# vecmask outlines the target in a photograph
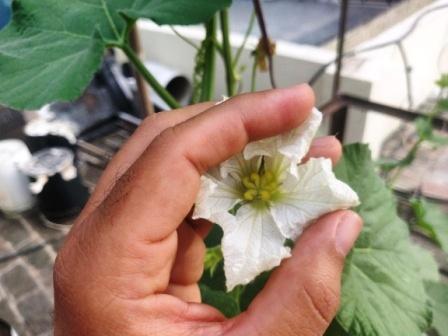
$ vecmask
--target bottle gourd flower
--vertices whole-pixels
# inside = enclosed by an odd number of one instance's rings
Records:
[[[359,205],[358,196],[349,186],[337,179],[332,171],[331,159],[325,158],[311,158],[307,162],[298,164],[306,154],[322,120],[322,114],[314,108],[307,120],[299,127],[285,134],[249,143],[241,153],[231,158],[201,177],[201,185],[194,209],[193,218],[203,218],[219,225],[223,230],[224,234],[221,244],[223,256],[227,290],[231,290],[237,285],[247,284],[258,275],[279,265],[281,260],[290,256],[290,248],[284,245],[287,239],[296,240],[307,226],[324,214],[340,209],[345,209]]]

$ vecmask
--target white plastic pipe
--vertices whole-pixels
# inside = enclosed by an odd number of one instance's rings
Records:
[[[192,85],[188,77],[182,74],[176,70],[155,62],[145,62],[145,65],[151,72],[161,85],[183,106],[189,104],[192,93]],[[170,110],[169,106],[150,88],[150,94],[152,102],[161,110]]]

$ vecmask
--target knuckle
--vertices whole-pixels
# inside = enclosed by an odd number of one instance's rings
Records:
[[[178,144],[180,140],[179,127],[175,125],[164,129],[155,137],[154,142],[153,142],[155,146],[162,147],[172,146],[177,142]]]
[[[144,119],[139,127],[139,131],[145,134],[151,134],[155,139],[162,133],[166,130],[173,126],[171,121],[167,116],[167,114],[161,113],[156,113],[158,114],[153,114],[149,116]]]
[[[161,123],[161,119],[163,119],[163,117],[159,114],[153,114],[143,119],[143,120],[139,127],[139,128],[146,129],[144,130],[149,129],[158,128]]]

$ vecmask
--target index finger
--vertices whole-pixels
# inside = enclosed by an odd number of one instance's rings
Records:
[[[82,222],[107,196],[116,182],[138,158],[144,151],[149,144],[164,130],[188,119],[204,111],[213,106],[213,102],[205,102],[185,107],[177,110],[155,114],[143,120],[141,124],[126,142],[123,146],[114,156],[101,176],[95,187],[94,191],[79,217],[77,221]]]

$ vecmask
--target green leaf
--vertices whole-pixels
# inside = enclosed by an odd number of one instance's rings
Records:
[[[432,120],[430,118],[426,117],[420,117],[416,119],[415,123],[417,131],[418,134],[421,139],[425,139],[425,140],[430,138],[433,132],[432,124]]]
[[[337,321],[338,320],[334,319],[327,330],[325,332],[324,336],[349,336],[347,333]]]
[[[432,118],[428,117],[421,117],[417,119],[415,123],[417,131],[418,134],[420,139],[425,140],[437,145],[447,145],[448,143],[448,137],[446,137],[440,136],[434,133],[432,122]]]
[[[434,134],[432,134],[432,136],[428,139],[426,139],[432,143],[432,144],[441,146],[448,145],[448,137],[445,137]]]
[[[232,317],[238,315],[240,312],[240,310],[237,302],[232,295],[218,290],[214,290],[203,284],[201,284],[200,287],[201,295],[203,303],[208,304],[216,308],[220,311],[227,317]]]
[[[448,214],[444,213],[438,205],[427,201],[422,198],[417,199],[412,199],[411,204],[415,217],[415,224],[426,232],[429,237],[435,241],[442,249],[446,253],[448,253]]]
[[[245,286],[243,293],[241,294],[240,301],[240,307],[242,311],[245,311],[253,300],[264,287],[267,282],[272,271],[268,271],[270,272],[265,272],[256,277],[256,279],[252,282]]]
[[[444,88],[448,88],[448,74],[442,74],[439,80],[436,81],[436,83],[439,87],[443,89]]]
[[[439,336],[448,336],[448,284],[444,283],[430,282],[426,282],[425,285],[428,294],[431,299],[434,310],[432,329],[436,330]]]
[[[222,261],[217,264],[213,273],[209,272],[204,272],[200,280],[200,284],[204,284],[205,285],[211,289],[226,292],[224,268],[224,264],[223,261]]]
[[[19,109],[33,109],[54,101],[65,101],[75,99],[82,93],[100,64],[105,47],[124,45],[129,26],[138,18],[152,19],[161,24],[192,24],[206,21],[218,10],[230,5],[232,0],[144,0],[49,0],[45,1],[25,0],[18,0],[13,3],[13,17],[11,23],[0,32],[0,103]]]
[[[444,99],[442,99],[437,102],[437,107],[442,111],[448,111],[448,98]]]
[[[427,329],[431,320],[431,311],[420,273],[415,271],[420,268],[418,263],[409,256],[414,252],[407,226],[397,215],[395,200],[391,192],[374,170],[374,164],[367,146],[358,144],[345,146],[343,158],[336,168],[338,178],[348,183],[359,195],[361,204],[356,210],[364,220],[364,228],[352,252],[347,259],[343,274],[341,306],[336,320],[348,334],[360,336],[384,335],[391,336],[421,336],[422,332]]]
[[[439,268],[437,263],[432,253],[417,245],[413,245],[411,253],[409,257],[415,261],[416,267],[416,272],[418,272],[423,280],[432,281],[439,281],[440,279]]]
[[[220,245],[211,248],[207,248],[207,249],[204,262],[204,268],[205,270],[210,272],[210,276],[213,277],[214,273],[216,270],[219,264],[223,259],[222,251]]]
[[[141,17],[145,17],[151,19],[159,24],[182,25],[187,25],[207,22],[216,12],[231,5],[232,0],[176,0],[141,0],[139,1],[133,1],[134,4],[128,9],[123,11],[125,14],[136,19]]]

